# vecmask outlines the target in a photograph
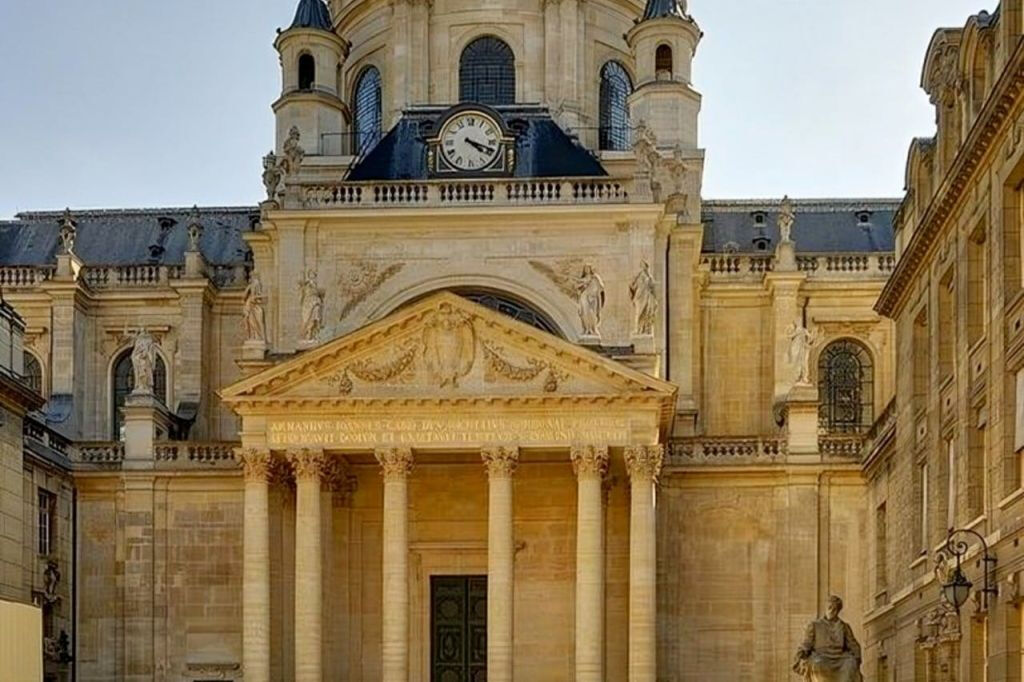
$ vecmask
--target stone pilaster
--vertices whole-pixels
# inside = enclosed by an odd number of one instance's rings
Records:
[[[571,458],[577,479],[576,601],[575,616],[575,682],[604,682],[604,568],[605,558],[604,535],[604,502],[603,485],[608,469],[609,456],[607,446],[573,446]]]
[[[239,449],[235,454],[244,471],[243,568],[243,670],[246,680],[253,682],[270,682],[270,572],[269,549],[269,482],[273,472],[270,451],[257,449]]]
[[[650,446],[630,446],[625,449],[625,461],[630,480],[631,501],[630,518],[630,555],[628,659],[628,682],[656,682],[656,522],[654,488],[662,466],[664,449],[661,445]]]
[[[323,613],[322,590],[322,530],[321,487],[328,470],[328,461],[322,450],[302,449],[288,452],[296,483],[295,554],[295,682],[320,682],[322,678],[322,643]]]
[[[376,449],[375,455],[382,468],[383,489],[382,632],[382,682],[408,682],[409,670],[409,644],[408,525],[408,477],[412,469],[413,457],[410,448],[393,447]]]
[[[511,682],[513,676],[514,614],[514,485],[513,476],[518,464],[519,456],[518,447],[499,446],[483,449],[482,454],[489,480],[488,539],[488,590],[487,645],[488,679],[494,682]]]

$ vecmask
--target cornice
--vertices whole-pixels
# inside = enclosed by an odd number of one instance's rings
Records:
[[[1024,40],[1019,42],[992,94],[958,154],[953,164],[897,263],[896,268],[874,307],[881,314],[894,318],[906,301],[913,278],[918,274],[946,224],[971,187],[971,181],[984,158],[993,150],[994,144],[1018,102],[1024,87]]]

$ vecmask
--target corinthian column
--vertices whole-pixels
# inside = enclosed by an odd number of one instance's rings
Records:
[[[322,678],[322,582],[321,485],[327,473],[327,459],[321,450],[305,449],[289,452],[289,459],[293,468],[296,485],[295,573],[295,682],[320,682]]]
[[[235,452],[236,458],[242,466],[244,474],[243,563],[243,669],[246,679],[255,682],[270,682],[270,583],[269,560],[269,482],[272,460],[268,450],[240,449]]]
[[[408,636],[409,632],[408,541],[408,476],[412,469],[413,459],[410,448],[377,448],[375,455],[382,468],[384,484],[383,496],[382,617],[382,682],[408,682],[409,668]]]
[[[630,536],[629,627],[628,682],[656,682],[656,528],[654,487],[661,469],[663,457],[663,446],[632,446],[625,449],[625,460],[631,487]]]
[[[571,451],[571,458],[577,478],[577,538],[575,628],[575,682],[604,682],[604,541],[603,480],[608,468],[608,448],[604,446],[574,446]]]
[[[488,679],[492,682],[510,682],[513,678],[513,654],[514,624],[513,617],[514,595],[514,549],[513,476],[519,460],[518,447],[489,447],[481,452],[487,470],[489,483],[488,538],[488,602],[487,625],[487,665]]]

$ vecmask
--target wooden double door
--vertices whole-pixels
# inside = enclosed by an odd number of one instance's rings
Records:
[[[431,606],[431,682],[487,682],[487,576],[432,576],[430,584]]]

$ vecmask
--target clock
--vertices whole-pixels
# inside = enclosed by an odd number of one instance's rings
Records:
[[[428,141],[428,165],[431,176],[462,177],[473,177],[487,175],[510,175],[514,170],[515,153],[514,140],[499,114],[488,108],[477,105],[462,105],[449,111],[442,117],[437,136]]]

